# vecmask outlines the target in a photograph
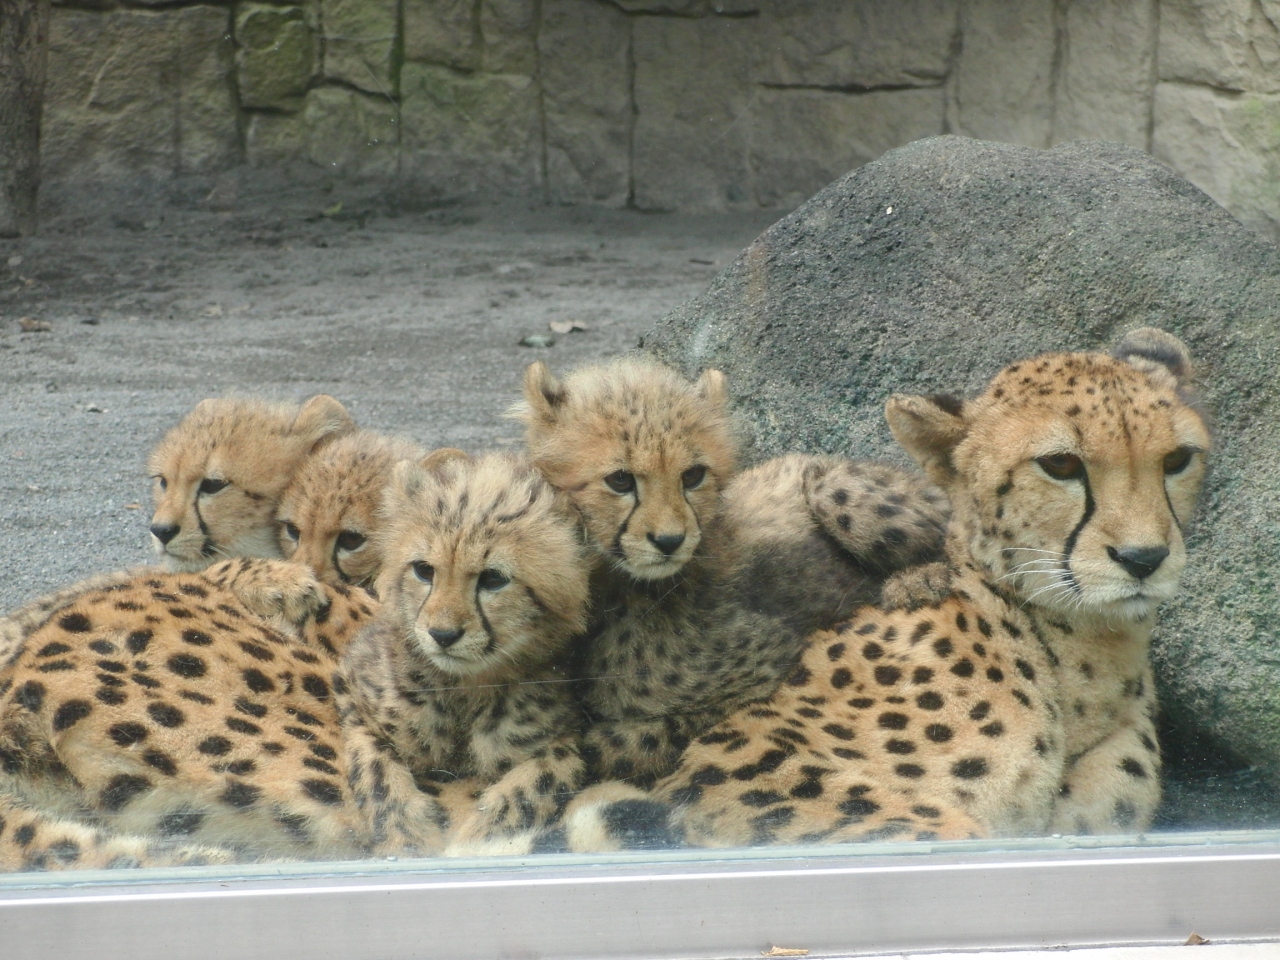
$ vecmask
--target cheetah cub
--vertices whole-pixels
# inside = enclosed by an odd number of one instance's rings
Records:
[[[541,362],[526,371],[524,399],[511,413],[524,423],[532,461],[550,483],[570,497],[603,564],[593,583],[594,623],[576,655],[584,702],[592,722],[584,741],[594,776],[650,781],[670,771],[687,742],[748,700],[767,696],[795,665],[807,634],[863,602],[878,599],[884,570],[909,557],[931,558],[940,540],[945,509],[939,498],[919,495],[928,486],[888,467],[867,476],[882,496],[864,501],[857,486],[836,481],[836,474],[856,474],[861,466],[832,458],[792,456],[735,476],[738,451],[723,374],[708,370],[694,384],[657,362],[631,358],[576,371],[559,382]],[[811,494],[836,507],[833,527],[844,536],[842,550],[822,528],[805,500]]]
[[[281,497],[277,513],[280,551],[285,558],[309,567],[323,581],[371,588],[381,569],[382,557],[377,536],[379,504],[396,462],[421,459],[427,452],[411,441],[362,430],[335,439],[307,457],[297,469]]]
[[[1157,704],[1147,651],[1158,605],[1174,596],[1186,559],[1183,531],[1191,519],[1211,441],[1191,394],[1191,360],[1181,341],[1157,329],[1140,329],[1126,336],[1113,353],[1055,353],[1012,364],[975,400],[898,395],[886,405],[891,432],[950,498],[953,514],[947,545],[948,595],[910,612],[863,607],[846,623],[814,635],[797,670],[770,700],[741,709],[694,743],[651,796],[670,811],[669,824],[684,842],[706,846],[879,839],[1112,833],[1145,829],[1158,803],[1160,759],[1153,720]],[[659,813],[614,787],[614,808],[570,810],[566,817],[571,844],[584,848],[620,842],[605,824]]]
[[[318,394],[300,406],[243,398],[213,398],[202,401],[165,435],[149,456],[148,467],[154,482],[155,511],[149,528],[157,554],[170,570],[194,572],[228,556],[280,557],[274,514],[284,488],[303,459],[320,445],[355,428],[354,422],[337,399]]]
[[[378,539],[385,562],[376,586],[385,603],[381,618],[357,637],[343,660],[335,685],[352,788],[367,822],[374,826],[374,852],[437,852],[448,842],[451,854],[501,851],[504,837],[551,822],[583,780],[577,740],[581,722],[563,663],[567,643],[586,627],[590,564],[570,505],[528,466],[501,454],[472,459],[453,450],[397,466],[385,496]],[[441,781],[477,776],[485,785],[470,813],[450,825],[438,800]]]

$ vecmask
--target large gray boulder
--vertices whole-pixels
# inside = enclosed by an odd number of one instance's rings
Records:
[[[1246,229],[1195,187],[1138,150],[1111,143],[1076,141],[1045,151],[951,137],[916,141],[838,180],[760,236],[704,295],[658,322],[641,345],[690,373],[711,366],[724,370],[749,427],[754,458],[797,449],[901,460],[881,415],[891,392],[975,392],[1005,363],[1049,350],[1093,348],[1108,344],[1129,328],[1151,324],[1172,331],[1191,346],[1216,421],[1218,445],[1190,544],[1191,558],[1183,598],[1163,609],[1154,652],[1172,746],[1208,738],[1248,761],[1280,771],[1280,598],[1276,585],[1280,548],[1280,324],[1280,250]]]

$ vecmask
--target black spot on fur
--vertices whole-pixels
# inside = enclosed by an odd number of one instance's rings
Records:
[[[164,727],[175,728],[182,725],[185,721],[185,715],[178,708],[162,703],[151,703],[147,709],[149,714],[154,721]]]
[[[268,649],[259,645],[246,641],[237,641],[237,645],[247,654],[262,662],[269,662],[275,660],[275,655]]]
[[[250,668],[242,671],[242,677],[246,685],[255,693],[264,693],[276,690],[276,684],[261,671],[255,668]]]
[[[108,730],[108,735],[118,746],[127,747],[140,743],[148,737],[148,731],[143,725],[135,722],[122,722],[111,726]]]
[[[228,738],[221,736],[215,735],[206,738],[197,745],[197,750],[204,754],[212,756],[222,756],[229,752],[232,748],[232,743]]]
[[[901,678],[901,671],[897,667],[886,665],[876,666],[874,673],[876,682],[884,686],[891,686],[897,683]]]
[[[238,717],[226,717],[224,722],[228,729],[237,732],[252,735],[256,735],[261,733],[261,728],[256,724]]]
[[[175,776],[178,771],[177,765],[169,755],[157,750],[152,750],[144,753],[142,759],[148,765],[168,776]]]
[[[45,644],[37,653],[36,656],[41,658],[63,654],[71,652],[73,648],[68,644],[56,641]]]
[[[961,779],[977,779],[986,775],[988,771],[987,761],[980,757],[963,758],[953,764],[951,770],[952,775]]]
[[[314,674],[307,674],[302,677],[301,684],[303,689],[310,695],[317,700],[324,701],[328,699],[330,695],[329,686],[324,679]]]
[[[205,818],[204,814],[192,811],[180,811],[163,816],[157,822],[157,826],[161,835],[168,838],[184,837],[191,836],[199,829]]]
[[[112,706],[119,705],[127,702],[127,696],[121,691],[112,687],[105,686],[98,689],[95,693],[95,698],[101,703],[105,705]]]
[[[933,691],[927,691],[916,698],[916,703],[921,709],[932,710],[937,710],[942,708],[944,704],[943,698],[937,693]]]
[[[342,801],[342,796],[340,788],[330,781],[317,778],[311,778],[300,781],[300,786],[307,795],[318,802],[328,805],[339,805]]]
[[[67,614],[60,618],[58,622],[60,627],[67,632],[76,633],[84,633],[92,631],[92,624],[88,617],[80,613]]]
[[[1126,757],[1119,763],[1119,768],[1128,775],[1137,779],[1147,779],[1150,775],[1140,762],[1135,759],[1130,757]]]
[[[111,812],[119,811],[133,799],[151,788],[151,782],[146,778],[141,776],[125,774],[120,774],[110,780],[99,796],[99,801],[104,810]]]
[[[965,678],[972,676],[975,671],[972,661],[964,657],[951,666],[951,672],[958,677]]]
[[[908,717],[904,714],[896,712],[883,712],[877,719],[878,724],[882,729],[901,730],[906,728],[908,724]]]
[[[239,697],[234,701],[234,706],[237,711],[256,718],[263,718],[268,712],[268,708],[264,705],[253,702],[243,697]]]
[[[67,729],[91,714],[93,709],[92,704],[85,700],[73,699],[65,702],[58,708],[54,715],[52,724],[54,731],[61,731]]]
[[[226,789],[219,799],[230,806],[242,809],[252,806],[257,802],[261,794],[261,790],[254,785],[240,781],[233,781]]]
[[[40,710],[44,700],[46,689],[39,681],[29,680],[16,690],[13,697],[15,703],[24,708],[34,713]]]
[[[187,678],[197,678],[205,675],[207,671],[207,666],[201,658],[192,654],[181,653],[173,655],[167,662],[168,669],[175,674]]]
[[[953,730],[949,726],[939,723],[926,725],[924,731],[926,738],[935,743],[944,743],[949,741],[953,738],[954,734]]]

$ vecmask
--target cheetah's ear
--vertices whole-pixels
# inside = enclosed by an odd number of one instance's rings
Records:
[[[524,405],[515,411],[517,418],[525,421],[527,425],[537,422],[549,424],[556,422],[560,408],[567,398],[568,394],[562,383],[558,381],[543,361],[535,361],[526,368],[523,385]]]
[[[967,426],[964,416],[963,401],[951,396],[938,395],[929,397],[895,394],[887,401],[885,413],[891,432],[897,441],[937,485],[946,487],[955,474],[951,456],[953,450],[966,433]]]
[[[292,432],[302,437],[312,445],[353,431],[357,428],[354,420],[340,402],[331,396],[322,394],[311,397],[302,405],[292,425]]]
[[[699,392],[708,402],[723,410],[728,408],[730,399],[727,384],[727,377],[723,372],[717,369],[706,369],[695,383]]]
[[[422,461],[404,460],[396,463],[392,470],[390,481],[385,488],[383,499],[384,512],[389,516],[400,513],[406,505],[419,497],[422,491],[429,474]]]
[[[1128,363],[1149,374],[1165,377],[1172,374],[1177,386],[1183,386],[1189,383],[1195,374],[1189,349],[1175,336],[1157,328],[1145,327],[1128,332],[1112,350],[1112,356]]]
[[[471,461],[471,455],[457,448],[444,447],[434,450],[419,460],[418,464],[423,470],[434,471],[451,462],[460,461]]]

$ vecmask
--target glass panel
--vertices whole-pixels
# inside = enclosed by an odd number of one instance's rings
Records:
[[[0,488],[5,489],[0,634],[0,866],[0,907],[229,885],[254,896],[311,884],[604,882],[704,868],[713,890],[745,872],[896,870],[1039,863],[1119,865],[1149,855],[1165,870],[1201,855],[1264,862],[1277,841],[1275,611],[1276,136],[1273,24],[1248,4],[716,0],[300,0],[296,3],[72,4],[22,0],[0,41],[0,222]],[[1026,929],[987,945],[1038,942]],[[1264,928],[1223,920],[1234,937]]]

